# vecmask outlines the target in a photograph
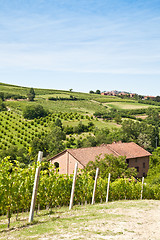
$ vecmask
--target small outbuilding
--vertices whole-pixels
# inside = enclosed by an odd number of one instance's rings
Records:
[[[68,149],[58,154],[50,159],[48,160],[55,165],[55,168],[59,168],[59,173],[62,174],[69,174],[67,175],[73,174],[74,169],[76,161],[78,163],[78,167],[81,169],[85,168],[85,167],[89,161],[95,161],[96,157],[100,155],[100,158],[104,158],[106,154],[111,154],[118,157],[119,156],[125,156],[128,167],[134,167],[136,168],[138,173],[136,177],[141,177],[146,176],[149,168],[149,158],[151,155],[150,153],[135,143],[133,142],[128,143],[124,143],[118,142],[120,143],[104,144],[103,145],[96,147],[83,148],[75,149]]]

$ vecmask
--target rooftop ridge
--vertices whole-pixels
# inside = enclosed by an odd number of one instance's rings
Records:
[[[121,156],[118,152],[114,150],[108,145],[106,146],[114,153],[119,156]]]

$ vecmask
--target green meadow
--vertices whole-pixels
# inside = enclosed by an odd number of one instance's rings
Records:
[[[138,103],[136,102],[112,102],[110,103],[105,103],[104,105],[111,108],[120,109],[142,109],[152,107],[150,106],[152,105]],[[153,107],[157,107],[158,106],[151,106]]]

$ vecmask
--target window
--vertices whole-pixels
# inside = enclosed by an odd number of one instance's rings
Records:
[[[139,171],[139,167],[135,167],[137,171],[138,173]]]
[[[143,168],[145,168],[145,162],[143,162]]]
[[[57,162],[54,163],[55,169],[58,169],[58,173],[59,171],[59,163]]]
[[[136,157],[135,162],[137,162],[137,158]]]

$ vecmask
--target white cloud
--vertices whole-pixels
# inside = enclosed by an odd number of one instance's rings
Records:
[[[76,12],[69,15],[69,11],[56,15],[54,11],[53,16],[47,14],[33,13],[18,14],[9,16],[1,15],[0,20],[1,24],[0,29],[1,40],[0,41],[0,70],[6,72],[14,69],[26,72],[39,71],[39,72],[46,71],[54,73],[61,72],[62,79],[70,78],[72,80],[80,73],[88,75],[89,74],[94,75],[102,74],[123,75],[160,75],[160,47],[159,42],[160,38],[160,34],[156,26],[160,23],[160,18],[151,16],[147,18],[142,11],[138,11],[124,12],[118,16],[119,10],[115,13],[109,9],[107,14],[83,14],[83,16]]]

